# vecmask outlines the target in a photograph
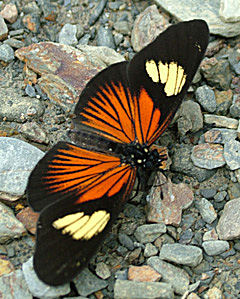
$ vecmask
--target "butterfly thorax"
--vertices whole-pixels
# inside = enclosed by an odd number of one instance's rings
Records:
[[[147,145],[144,145],[134,142],[129,144],[125,147],[123,154],[121,158],[121,162],[129,164],[134,167],[141,168],[144,170],[153,170],[159,168],[164,160],[166,160],[166,156],[160,155],[156,149],[151,150]]]

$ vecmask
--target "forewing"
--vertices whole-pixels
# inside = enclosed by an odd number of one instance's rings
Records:
[[[27,187],[27,194],[30,206],[36,211],[40,211],[45,207],[57,201],[67,200],[69,205],[76,204],[80,204],[86,201],[94,200],[98,198],[100,199],[104,196],[111,197],[119,193],[122,188],[125,188],[129,179],[135,171],[130,165],[121,163],[120,158],[116,156],[89,150],[69,143],[59,142],[39,162],[30,175]]]
[[[157,139],[166,128],[180,104],[192,80],[203,57],[208,43],[209,33],[207,25],[203,20],[192,20],[194,21],[184,22],[171,26],[161,34],[150,44],[134,56],[128,67],[128,75],[130,87],[135,100],[134,111],[134,121],[136,129],[136,134],[140,143],[146,143],[151,144]]]

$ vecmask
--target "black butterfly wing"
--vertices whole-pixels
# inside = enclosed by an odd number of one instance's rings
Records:
[[[126,164],[122,164],[119,157],[91,151],[69,143],[60,142],[50,150],[38,164],[33,171],[28,182],[27,191],[29,202],[35,211],[41,211],[37,227],[37,239],[34,257],[34,269],[41,280],[50,285],[58,285],[69,281],[79,273],[96,251],[115,220],[123,205],[128,200],[134,184],[136,175],[136,169]]]
[[[191,82],[204,55],[208,42],[209,32],[206,22],[200,20],[186,21],[172,26],[158,36],[156,40],[142,50],[132,59],[130,63],[123,62],[111,66],[100,73],[89,82],[81,95],[75,110],[76,118],[75,120],[76,130],[81,131],[88,130],[92,132],[96,132],[112,140],[119,142],[129,143],[136,140],[141,144],[152,144],[162,133],[170,122],[181,102]],[[79,138],[81,142],[81,134]]]

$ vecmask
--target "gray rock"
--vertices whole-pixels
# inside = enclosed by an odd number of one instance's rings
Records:
[[[8,121],[14,121],[22,123],[29,119],[36,118],[42,115],[44,111],[44,108],[42,104],[39,100],[35,98],[23,97],[13,88],[10,87],[6,89],[0,87],[0,120],[4,119]]]
[[[78,44],[79,46],[83,45],[87,45],[91,37],[91,35],[89,34],[85,34],[81,39],[80,37]]]
[[[119,239],[120,244],[127,248],[128,249],[132,251],[134,249],[134,245],[132,240],[129,236],[124,233],[119,233],[118,237]]]
[[[198,265],[202,260],[203,256],[202,255],[202,251],[199,247],[188,245],[184,245],[176,243],[177,244],[164,244],[161,249],[160,252],[160,258],[164,260],[172,262],[178,264],[194,267]]]
[[[83,296],[87,296],[108,286],[107,282],[97,277],[91,272],[86,268],[73,280],[77,289],[78,293]]]
[[[144,255],[145,257],[149,257],[157,255],[158,251],[157,247],[152,244],[153,243],[147,243],[144,250]]]
[[[229,109],[230,115],[234,118],[240,118],[240,95],[238,94],[234,95],[233,96],[233,101],[231,106],[230,107],[230,111]]]
[[[6,299],[17,298],[32,299],[32,296],[28,288],[22,272],[20,269],[18,269],[8,274],[2,275],[1,275],[0,279],[0,283],[1,297]]]
[[[10,194],[17,195],[23,195],[27,184],[28,177],[30,173],[38,161],[43,157],[44,153],[37,148],[27,143],[17,139],[13,138],[4,137],[0,137],[0,191]]]
[[[240,168],[240,142],[236,140],[230,140],[230,141],[225,143],[224,146],[224,157],[226,161],[227,164],[231,170],[236,170]]]
[[[111,273],[108,266],[103,262],[101,262],[96,265],[96,269],[95,270],[97,275],[102,279],[106,279],[110,277],[111,275]]]
[[[226,241],[218,240],[214,240],[216,241],[206,241],[202,243],[204,250],[208,255],[213,256],[218,255],[229,249],[229,243]]]
[[[202,141],[201,143],[208,142],[206,143],[224,144],[227,142],[228,142],[237,138],[237,131],[235,130],[229,129],[225,129],[215,128],[208,131],[201,137]]]
[[[220,6],[219,13],[220,17],[223,21],[228,23],[228,22],[232,23],[239,22],[240,20],[240,6],[238,1],[232,0],[221,0],[220,2]]]
[[[36,97],[36,93],[34,87],[29,84],[27,84],[25,90],[26,94],[30,97]]]
[[[2,44],[4,45],[0,45],[0,61],[2,61],[8,63],[13,60],[14,60],[14,50],[7,44]]]
[[[227,192],[225,191],[221,191],[217,193],[214,197],[215,202],[221,202],[226,198],[227,194]]]
[[[199,211],[201,215],[201,216],[206,223],[210,224],[217,218],[217,214],[211,202],[204,198],[203,198],[200,200],[195,202],[195,204]]]
[[[10,46],[10,47],[18,49],[25,46],[25,43],[19,40],[13,38],[9,38],[2,43],[7,44]]]
[[[240,198],[236,198],[236,199],[231,200],[225,204],[223,212],[219,220],[217,227],[217,231],[220,239],[224,240],[228,240],[239,239],[240,237]]]
[[[205,168],[210,170],[213,169],[223,166],[227,163],[226,162],[224,158],[223,153],[224,150],[222,145],[218,144],[217,144],[203,143],[205,144],[201,144],[194,146],[192,150],[191,159],[194,165],[197,166],[201,168]]]
[[[174,299],[174,295],[172,287],[168,283],[158,282],[141,282],[125,280],[121,280],[117,279],[115,284],[114,287],[114,298],[117,299],[134,299],[139,298],[144,299],[151,298]]]
[[[97,39],[97,46],[103,46],[115,49],[115,45],[114,40],[112,33],[112,31],[108,28],[106,28],[102,26],[100,26],[98,31],[96,39]]]
[[[3,244],[12,239],[22,237],[26,232],[26,230],[23,225],[19,220],[17,220],[12,210],[8,207],[2,203],[0,201],[0,245],[1,243]]]
[[[204,181],[214,175],[216,171],[214,170],[209,170],[197,167],[192,163],[191,157],[192,145],[182,144],[180,145],[175,145],[174,154],[173,152],[171,170],[182,173],[195,178],[200,182]]]
[[[189,277],[186,271],[175,266],[162,260],[158,257],[151,257],[147,260],[147,264],[149,265],[162,275],[162,281],[165,282],[169,283],[173,288],[175,293],[182,295],[188,290],[189,282]]]
[[[198,87],[195,94],[196,95],[196,99],[201,106],[202,106],[205,111],[210,112],[214,112],[216,109],[217,105],[216,103],[214,91],[209,87],[207,85],[203,85],[203,86]]]
[[[216,189],[210,188],[202,188],[204,189],[200,189],[200,193],[203,197],[207,199],[212,198],[214,197],[216,193]]]
[[[69,24],[65,24],[62,28],[59,34],[59,43],[62,44],[68,45],[72,46],[77,45],[78,41],[76,36],[77,34],[77,26],[75,25]]]
[[[238,120],[224,116],[208,114],[204,114],[204,123],[212,125],[214,125],[217,127],[232,129],[234,129],[236,130],[238,126]]]
[[[238,47],[237,47],[233,49],[229,49],[228,52],[228,59],[231,67],[235,72],[238,75],[240,75],[240,69],[239,52],[240,52]]]
[[[128,21],[116,21],[118,22],[114,23],[114,29],[118,32],[124,35],[128,35],[130,33],[131,29],[130,25]]]
[[[30,258],[28,261],[22,264],[22,270],[27,284],[29,289],[33,296],[43,298],[54,298],[68,294],[70,291],[70,285],[66,284],[59,286],[56,287],[50,286],[41,281],[37,276],[33,268],[33,258]]]
[[[210,30],[211,34],[221,35],[225,37],[231,37],[239,35],[240,31],[240,22],[232,23],[226,23],[222,21],[219,15],[220,4],[220,0],[204,0],[199,2],[198,0],[184,0],[180,1],[170,0],[155,0],[155,2],[180,21],[186,21],[194,19],[204,19],[208,23]]]
[[[19,132],[21,132],[24,137],[32,141],[39,143],[48,144],[49,142],[49,140],[45,132],[40,126],[40,125],[35,122],[27,122],[19,126]]]
[[[135,232],[134,235],[139,242],[142,243],[147,243],[155,241],[160,235],[166,232],[166,225],[162,223],[160,224],[146,224],[138,227]]]
[[[181,105],[176,115],[177,120],[178,130],[181,136],[183,136],[188,132],[196,132],[202,128],[203,126],[203,118],[199,104],[190,100],[188,101],[184,101]]]
[[[91,14],[89,20],[89,24],[90,26],[94,24],[97,20],[103,11],[104,8],[107,2],[107,0],[101,0],[97,3],[99,4],[95,7],[95,9]]]
[[[8,28],[2,16],[0,14],[0,41],[4,40],[7,36],[8,34]]]

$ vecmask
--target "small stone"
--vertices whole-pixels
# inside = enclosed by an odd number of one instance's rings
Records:
[[[200,105],[197,103],[190,100],[186,101],[184,101],[181,105],[178,111],[175,116],[177,119],[178,130],[181,135],[182,136],[186,135],[187,132],[196,132],[200,130],[203,126],[203,117],[201,111]]]
[[[36,93],[34,87],[28,84],[27,85],[25,89],[26,94],[30,97],[36,97]]]
[[[222,215],[221,216],[218,222],[217,229],[218,234],[220,239],[224,240],[228,240],[239,239],[240,237],[240,198],[236,198],[236,199],[231,200],[225,204]]]
[[[0,255],[0,277],[7,274],[12,273],[10,272],[14,271],[14,267],[10,261],[8,260],[6,256],[4,256]]]
[[[230,141],[225,143],[224,146],[224,157],[227,164],[231,170],[236,170],[240,168],[240,142],[235,140],[230,140]]]
[[[35,213],[30,207],[26,207],[19,212],[16,217],[24,226],[31,234],[35,234],[36,232],[36,226],[39,215],[39,213]]]
[[[173,265],[162,260],[158,257],[151,257],[147,260],[147,264],[149,265],[159,273],[162,275],[162,281],[167,283],[171,285],[176,293],[182,295],[187,291],[188,291],[189,281],[189,276],[186,271]]]
[[[156,282],[160,280],[161,279],[161,275],[151,267],[147,265],[143,265],[145,266],[130,266],[128,272],[128,279],[131,280],[136,281],[147,282],[151,281],[152,282]]]
[[[219,255],[220,254],[224,252],[229,249],[229,243],[226,241],[218,240],[214,240],[216,241],[206,241],[202,243],[203,248],[206,253],[211,256]]]
[[[107,2],[107,0],[100,0],[99,2],[98,0],[98,5],[96,6],[94,10],[91,14],[89,20],[89,25],[91,26],[97,21],[99,17],[102,13]]]
[[[86,34],[81,38],[79,39],[78,44],[78,45],[82,46],[80,45],[88,45],[89,39],[90,41],[91,35],[90,34]]]
[[[119,236],[118,236],[120,244],[127,248],[128,249],[132,251],[134,249],[134,245],[132,239],[130,237],[123,233],[119,233]]]
[[[27,122],[19,126],[19,132],[21,132],[24,136],[25,137],[30,140],[39,143],[48,144],[49,142],[49,140],[46,134],[43,130],[40,125],[35,122]]]
[[[28,14],[23,17],[22,21],[25,27],[29,30],[34,33],[39,33],[40,25],[40,16],[35,14]]]
[[[200,200],[195,202],[195,204],[199,211],[201,215],[201,216],[206,223],[210,224],[217,218],[217,214],[211,202],[204,198],[203,198]]]
[[[100,278],[105,279],[109,278],[111,275],[111,273],[108,266],[103,262],[98,263],[96,266],[96,270],[95,268],[96,273]]]
[[[114,23],[114,29],[118,32],[124,35],[128,35],[129,34],[131,29],[130,26],[129,22],[127,21],[116,21],[118,22]]]
[[[145,257],[149,257],[157,255],[158,251],[158,250],[153,244],[149,243],[147,243],[144,250],[144,255]]]
[[[215,128],[208,131],[203,135],[204,137],[204,141],[207,143],[213,143],[218,144],[216,143],[224,144],[230,140],[233,140],[237,138],[237,131],[235,130],[229,129],[225,129]]]
[[[204,122],[207,124],[213,125],[217,127],[227,128],[230,129],[234,129],[236,130],[238,126],[238,120],[231,118],[227,118],[229,117],[215,115],[209,114],[204,114]]]
[[[227,194],[227,192],[225,191],[221,191],[217,193],[214,197],[215,202],[221,202],[226,198]]]
[[[159,255],[161,259],[175,263],[192,267],[196,267],[202,260],[203,256],[202,255],[202,250],[198,247],[189,245],[185,245],[176,243],[177,244],[164,244],[161,249],[160,251],[160,255]]]
[[[0,14],[0,41],[1,41],[7,38],[8,32],[8,28],[2,16]]]
[[[144,244],[145,243],[153,242],[162,234],[166,232],[166,225],[162,223],[160,224],[146,224],[138,227],[135,232],[134,235],[139,242]]]
[[[12,24],[13,23],[17,20],[18,14],[17,8],[15,4],[10,3],[9,5],[8,3],[0,13],[2,17],[10,23]]]
[[[100,279],[97,277],[91,272],[86,268],[76,277],[75,277],[73,281],[74,281],[76,288],[78,292],[81,296],[87,296],[99,290],[106,288],[108,284],[107,283],[105,280]]]
[[[217,106],[215,96],[214,91],[206,85],[204,85],[199,87],[198,87],[195,94],[196,95],[196,99],[200,105],[204,108],[205,111],[209,112],[213,112],[215,111]]]
[[[8,39],[3,42],[3,43],[8,45],[13,48],[18,49],[25,46],[25,43],[19,40],[12,38],[8,38]]]
[[[215,111],[215,114],[222,115],[227,115],[227,114],[232,103],[232,101],[233,93],[231,89],[225,91],[221,91],[215,90],[215,95],[216,103],[217,107]]]
[[[14,60],[14,50],[7,44],[3,44],[1,45],[0,46],[0,61],[2,61],[8,63],[13,60]]]
[[[236,95],[233,95],[233,99],[232,104],[230,107],[230,111],[229,111],[231,116],[234,118],[240,118],[240,94]]]
[[[26,234],[26,231],[23,225],[20,221],[16,219],[12,210],[8,207],[2,203],[0,201],[0,243],[3,244],[15,238],[19,238]]]
[[[210,241],[217,240],[218,238],[218,236],[215,229],[214,228],[204,233],[203,237],[203,241]]]
[[[228,90],[230,88],[231,80],[232,82],[232,77],[230,68],[228,60],[220,59],[219,60],[214,57],[210,58],[205,58],[202,62],[200,67],[203,75],[209,84],[209,85],[217,87],[224,90]]]
[[[120,280],[116,280],[114,287],[114,298],[117,299],[134,299],[139,298],[144,299],[151,298],[166,299],[170,299],[174,298],[173,290],[169,284],[161,282],[142,282],[136,281]]]
[[[200,189],[200,193],[204,198],[209,199],[214,197],[216,193],[216,189],[210,188],[203,188],[205,189]]]
[[[223,155],[224,151],[223,146],[218,144],[210,144],[206,143],[204,144],[200,144],[193,147],[191,158],[195,166],[202,167],[200,168],[212,169],[220,167],[226,164],[226,162]]]
[[[41,281],[37,276],[33,268],[33,258],[30,258],[27,262],[23,263],[22,268],[22,269],[28,288],[33,296],[35,297],[44,298],[42,297],[49,298],[55,298],[66,295],[70,292],[70,286],[69,284],[65,284],[60,286],[50,286]]]
[[[96,39],[97,39],[97,46],[103,46],[115,49],[115,45],[114,40],[112,33],[112,32],[109,28],[105,28],[102,26],[100,26],[98,31]]]
[[[65,24],[62,28],[59,34],[59,43],[62,44],[73,46],[77,45],[78,41],[76,36],[77,34],[77,26],[75,25],[69,24]]]
[[[240,76],[240,62],[239,57],[240,49],[238,45],[233,49],[229,49],[228,54],[229,54],[228,57],[229,62],[232,68],[238,76],[239,74]]]
[[[240,20],[240,7],[238,2],[234,0],[222,0],[220,1],[220,5],[219,14],[221,19],[225,22],[231,22],[229,23],[239,22]],[[217,297],[215,298],[219,298],[221,297]]]

